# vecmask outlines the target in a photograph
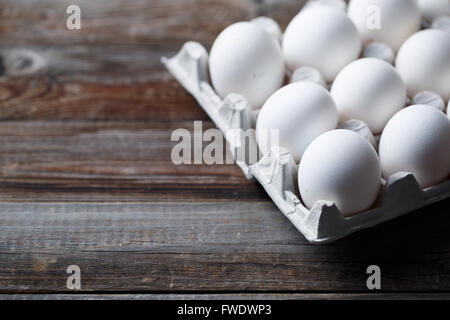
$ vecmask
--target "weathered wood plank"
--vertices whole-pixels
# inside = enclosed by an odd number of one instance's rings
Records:
[[[171,132],[178,128],[193,129],[193,122],[187,121],[168,122],[152,121],[119,122],[33,121],[7,121],[0,124],[0,201],[128,201],[171,201],[178,202],[248,200],[269,200],[262,188],[252,181],[248,181],[237,166],[232,164],[214,165],[174,165],[171,160],[171,149],[178,142],[171,142]],[[213,127],[211,122],[203,123],[205,129]]]
[[[62,82],[51,78],[42,77],[37,79],[27,80],[0,80],[0,120],[114,120],[118,121],[133,120],[157,120],[161,122],[183,120],[208,120],[206,115],[191,96],[178,84],[173,80],[132,85],[91,83],[75,81]],[[123,79],[113,75],[111,79]]]
[[[0,291],[4,293],[23,292],[66,292],[67,266],[75,264],[82,269],[82,291],[101,291],[121,292],[132,291],[209,291],[330,292],[366,292],[366,268],[373,263],[381,267],[383,292],[403,291],[407,292],[450,291],[450,241],[448,234],[450,201],[446,201],[424,209],[408,216],[357,234],[331,245],[317,246],[308,244],[304,239],[271,203],[236,203],[148,204],[0,204]]]
[[[0,300],[192,300],[196,301],[203,300],[435,300],[450,300],[450,294],[446,293],[429,293],[425,294],[421,293],[410,294],[406,293],[398,294],[377,294],[373,293],[363,294],[344,294],[340,293],[336,294],[272,294],[266,294],[26,294],[0,295]]]
[[[269,1],[207,1],[203,0],[137,1],[117,0],[113,1],[85,0],[76,2],[82,7],[82,30],[68,31],[65,26],[65,9],[72,1],[46,0],[32,6],[26,1],[7,0],[0,3],[0,83],[0,119],[6,120],[45,119],[58,119],[137,120],[158,118],[162,121],[174,119],[207,119],[193,100],[169,75],[160,63],[161,56],[170,56],[176,53],[185,41],[193,40],[200,41],[208,48],[220,31],[233,22],[250,19],[261,14],[267,14],[275,18],[284,26],[297,12],[304,1],[285,0],[277,2]]]
[[[0,47],[3,53],[4,75],[0,77],[0,120],[32,120],[36,119],[61,120],[156,120],[162,121],[175,120],[207,120],[206,114],[198,107],[193,98],[169,75],[160,62],[162,55],[172,56],[172,51],[141,47],[119,47],[100,48],[85,46],[78,48],[53,48],[49,49],[27,48],[4,48]]]
[[[209,45],[218,33],[227,26],[234,22],[250,19],[259,15],[268,15],[277,19],[281,25],[285,26],[301,7],[305,0],[258,1],[254,0],[171,0],[167,1],[155,0],[111,0],[107,1],[99,0],[79,0],[75,2],[80,6],[82,21],[81,30],[70,31],[66,27],[66,7],[74,2],[70,0],[40,0],[38,4],[31,4],[26,0],[3,0],[0,4],[0,38],[3,44],[40,45],[64,44],[72,46],[82,43],[89,43],[93,45],[116,44],[126,45],[139,43],[148,44],[154,44],[181,43],[188,40],[195,40]]]

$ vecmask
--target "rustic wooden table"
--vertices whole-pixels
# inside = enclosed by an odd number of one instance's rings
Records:
[[[245,178],[236,165],[174,165],[171,161],[171,132],[178,127],[192,130],[194,120],[203,120],[205,127],[213,127],[206,115],[184,89],[171,77],[160,63],[161,55],[172,56],[186,40],[196,40],[209,47],[217,34],[230,23],[262,15],[274,17],[284,27],[300,8],[303,1],[109,0],[43,0],[39,1],[1,0],[0,5],[0,221],[0,298],[68,298],[74,291],[66,287],[68,265],[78,265],[81,271],[81,289],[75,297],[154,298],[242,298],[333,298],[450,297],[450,201],[445,201],[383,225],[351,236],[334,244],[319,246],[309,244],[274,206],[261,187]],[[67,30],[66,25],[66,7],[73,2],[81,6],[81,30]],[[367,266],[379,264],[382,274],[382,289],[374,292],[366,288]]]

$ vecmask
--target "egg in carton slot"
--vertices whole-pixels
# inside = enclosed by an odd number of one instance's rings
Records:
[[[298,167],[291,154],[284,148],[274,148],[254,164],[249,163],[242,150],[245,146],[245,140],[244,132],[254,127],[257,114],[243,96],[236,94],[230,94],[222,100],[209,83],[208,70],[208,53],[202,45],[196,42],[187,42],[173,58],[162,58],[162,62],[176,79],[197,101],[218,128],[225,134],[225,138],[230,148],[236,163],[240,167],[247,178],[257,180],[263,187],[278,208],[304,236],[310,243],[329,243],[344,237],[359,230],[375,226],[381,223],[395,218],[430,204],[450,197],[450,180],[422,190],[412,174],[404,172],[397,173],[391,176],[388,181],[382,181],[382,189],[375,204],[370,210],[345,218],[334,203],[327,201],[318,201],[310,210],[305,207],[298,195],[298,189],[296,179]],[[363,122],[356,120],[351,120],[342,125],[343,128],[357,132],[367,139],[376,148],[379,137],[374,137],[369,129]],[[322,82],[315,72],[307,72],[305,77]],[[252,135],[249,143],[256,145],[256,137]]]

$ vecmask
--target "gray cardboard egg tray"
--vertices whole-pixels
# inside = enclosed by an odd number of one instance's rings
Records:
[[[228,95],[225,99],[221,99],[209,83],[208,68],[208,53],[202,45],[196,42],[187,42],[173,58],[161,58],[162,62],[170,72],[188,92],[194,96],[200,105],[219,129],[225,134],[225,138],[236,163],[248,179],[256,179],[264,188],[270,197],[279,209],[305,237],[310,242],[315,244],[329,243],[362,229],[372,227],[443,199],[450,197],[450,179],[438,185],[422,190],[413,175],[409,173],[398,173],[390,177],[389,181],[383,181],[383,187],[378,199],[372,209],[350,217],[344,217],[334,203],[327,201],[318,201],[311,210],[307,209],[299,198],[296,180],[298,167],[287,150],[274,148],[270,153],[264,156],[255,164],[250,164],[243,155],[245,146],[245,138],[244,131],[254,127],[256,115],[249,104],[242,96],[235,94]],[[353,130],[365,136],[372,144],[376,145],[376,140],[364,124],[354,120],[344,125],[345,128]],[[256,144],[254,130],[250,130],[250,143]]]

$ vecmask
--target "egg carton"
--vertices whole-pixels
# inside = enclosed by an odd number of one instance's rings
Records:
[[[439,185],[422,190],[413,175],[409,173],[397,173],[390,177],[389,181],[383,181],[383,188],[377,201],[372,209],[350,217],[344,217],[334,203],[329,201],[318,201],[310,211],[305,207],[298,196],[296,181],[298,167],[290,153],[286,150],[281,148],[274,148],[254,164],[250,163],[245,154],[246,138],[249,145],[257,146],[253,129],[257,116],[245,98],[237,94],[231,94],[222,100],[209,83],[208,68],[208,53],[202,45],[196,42],[187,42],[174,57],[160,59],[169,71],[180,83],[198,102],[215,124],[223,133],[236,163],[248,179],[256,179],[262,186],[279,209],[305,237],[310,242],[315,244],[332,242],[360,230],[375,226],[381,223],[395,218],[430,204],[450,197],[450,179]],[[378,142],[363,123],[354,120],[343,125],[348,129],[354,130],[367,138],[374,146]]]

